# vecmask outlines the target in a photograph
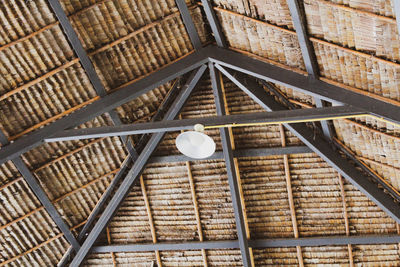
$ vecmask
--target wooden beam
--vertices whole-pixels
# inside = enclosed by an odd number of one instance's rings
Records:
[[[298,226],[297,221],[296,215],[293,195],[291,181],[290,168],[289,164],[288,155],[283,155],[284,164],[285,176],[286,184],[288,195],[289,206],[291,215],[291,219],[295,238],[299,238]],[[304,262],[302,254],[302,251],[300,246],[296,246],[297,255],[298,261],[300,267],[304,267]],[[284,129],[282,125],[279,125],[282,146],[285,147],[286,143]]]
[[[146,210],[148,217],[152,239],[153,243],[155,244],[157,243],[156,230],[155,231],[154,221],[152,216],[150,204],[148,198],[147,192],[143,178],[142,174],[140,177],[140,184],[144,200],[145,204]],[[155,254],[158,267],[161,267],[162,265],[160,254],[161,253],[157,250],[155,250]]]
[[[338,177],[341,193],[342,202],[343,210],[343,214],[345,222],[346,234],[346,236],[350,236],[350,232],[349,221],[348,217],[346,201],[345,196],[345,192],[343,180],[342,176],[339,174],[338,173]],[[353,267],[354,265],[354,260],[352,250],[352,245],[350,244],[348,244],[348,250],[350,267]]]

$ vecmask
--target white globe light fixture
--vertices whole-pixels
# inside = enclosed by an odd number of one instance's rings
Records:
[[[212,138],[207,135],[203,133],[204,129],[204,125],[198,124],[194,125],[194,131],[189,131],[181,133],[176,139],[176,145],[179,151],[183,154],[191,158],[198,159],[202,159],[210,157],[215,151],[216,147],[215,143]]]

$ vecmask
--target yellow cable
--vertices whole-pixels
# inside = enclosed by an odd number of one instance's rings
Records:
[[[276,124],[291,123],[310,122],[328,120],[342,119],[349,118],[370,117],[375,119],[381,121],[388,123],[397,127],[400,127],[400,124],[393,122],[387,120],[383,118],[368,114],[362,114],[360,115],[354,115],[340,116],[325,118],[308,119],[300,120],[284,120],[275,122],[271,122],[249,123],[244,123],[238,124],[240,123],[226,124],[220,125],[206,126],[203,128],[208,129],[212,129],[226,127],[237,127],[252,126],[256,126],[269,125]]]

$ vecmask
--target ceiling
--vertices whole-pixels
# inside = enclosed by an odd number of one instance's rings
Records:
[[[224,49],[275,67],[298,74],[328,88],[343,88],[361,99],[371,99],[378,104],[367,111],[382,109],[379,103],[392,107],[393,118],[400,116],[399,41],[394,2],[388,0],[355,1],[211,0],[216,20],[214,24],[208,15],[206,1],[179,1],[180,9],[173,0],[84,0],[0,1],[0,124],[2,148],[0,152],[0,266],[56,266],[60,261],[70,265],[75,253],[71,252],[71,239],[83,249],[95,222],[99,223],[129,176],[138,164],[129,162],[129,155],[145,157],[151,135],[132,135],[127,138],[107,137],[57,142],[44,142],[42,137],[67,128],[87,128],[158,121],[168,116],[196,72],[200,81],[191,83],[193,91],[181,110],[175,110],[178,119],[211,117],[221,115],[218,106],[225,108],[228,115],[262,112],[265,108],[225,75],[221,76],[222,102],[216,102],[209,70],[198,68],[202,63],[175,74],[172,67],[201,54],[204,47],[225,45]],[[146,156],[151,159],[126,189],[128,193],[104,230],[93,240],[95,249],[84,256],[83,266],[220,266],[348,266],[400,266],[399,247],[400,226],[372,198],[368,198],[353,181],[348,180],[289,128],[275,125],[236,127],[221,135],[219,128],[205,131],[216,141],[218,152],[230,147],[237,152],[262,151],[262,155],[196,161],[179,158],[174,139],[181,132],[168,132],[154,143],[155,151]],[[302,124],[303,129],[314,134],[314,139],[330,145],[329,149],[376,189],[387,199],[398,199],[400,187],[400,126],[365,115],[365,117],[337,119],[328,122]],[[305,94],[282,82],[267,82],[229,70],[238,81],[251,81],[267,96],[286,108],[331,107],[313,94]],[[304,37],[289,7],[290,2],[298,2],[299,14],[304,14]],[[112,104],[109,99],[124,92],[133,93]],[[104,104],[104,110],[89,115],[91,110]],[[222,45],[214,25],[220,26]],[[123,245],[126,251],[108,251]],[[170,79],[160,79],[165,72]],[[150,245],[143,250],[137,245]],[[381,237],[387,241],[376,244]],[[339,244],[335,237],[346,241]],[[235,189],[231,182],[239,181]]]

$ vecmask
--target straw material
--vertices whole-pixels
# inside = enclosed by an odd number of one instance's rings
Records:
[[[10,140],[14,140],[99,99],[46,1],[12,0],[0,4],[0,97],[0,128]],[[398,234],[395,222],[345,180],[343,200],[337,173],[315,154],[288,155],[288,169],[282,156],[237,159],[244,200],[245,216],[251,238],[293,238],[297,232],[293,228],[296,223],[299,237],[346,235],[346,227],[343,206],[347,208],[349,235]],[[237,240],[236,226],[224,160],[205,160],[187,163],[149,164],[143,172],[143,184],[135,184],[108,227],[108,235],[102,233],[96,245],[159,242]],[[62,0],[62,4],[107,91],[113,92],[193,52],[193,48],[174,0],[82,0]],[[304,0],[308,29],[317,58],[322,78],[366,91],[392,101],[400,101],[398,72],[399,42],[391,0],[372,1],[350,0],[319,1]],[[23,158],[65,221],[76,235],[128,154],[118,137],[96,139],[46,143],[24,154]],[[55,266],[70,246],[11,162],[0,165],[0,266]],[[216,13],[230,47],[261,58],[269,62],[305,74],[305,69],[298,41],[285,0],[215,0]],[[369,118],[362,118],[355,121],[339,120],[334,122],[337,137],[364,162],[399,190],[400,128]],[[242,266],[240,249],[227,250],[143,252],[133,253],[109,253],[89,255],[83,266],[149,266],[160,261],[163,266],[204,266],[205,258],[209,266]],[[123,123],[150,121],[174,83],[169,82],[116,109]],[[282,147],[280,127],[272,125],[263,127],[241,127],[232,129],[235,149]],[[399,266],[398,244],[376,245],[351,246],[355,266]],[[180,114],[180,118],[195,118],[217,115],[209,75],[205,74]],[[350,261],[347,246],[301,247],[301,255],[306,266],[347,266]],[[253,249],[256,266],[299,266],[296,248]],[[224,77],[224,85],[228,114],[238,114],[264,111],[261,107]],[[201,8],[192,1],[186,1],[203,44],[213,40]],[[155,155],[180,155],[175,146],[175,139],[179,132],[166,133]],[[313,106],[315,101],[311,97],[282,86],[276,86],[290,99],[303,107]],[[86,128],[113,125],[109,115],[105,114],[77,127]],[[284,129],[286,145],[303,145],[298,138]],[[206,131],[216,142],[218,151],[222,150],[218,128]],[[290,175],[292,196],[288,193],[287,175]],[[292,211],[289,202],[291,196],[294,201]]]
[[[348,217],[349,215],[350,231],[350,235],[357,235],[380,234],[397,234],[395,221],[391,218],[371,201],[363,194],[345,180],[344,181],[344,186],[346,198]]]
[[[204,266],[203,263],[202,258],[201,251],[197,251],[190,250],[186,251],[166,251],[160,252],[163,262],[162,261],[163,266],[173,267],[176,266],[185,266],[189,267],[194,266]]]
[[[392,137],[374,132],[343,120],[337,120],[334,124],[339,138],[345,145],[347,147],[357,155],[363,157],[362,161],[363,161],[379,174],[388,180],[387,181],[397,189],[400,190],[400,139],[398,138]]]
[[[133,243],[148,243],[152,241],[150,229],[149,221],[142,193],[139,186],[135,185],[119,210],[111,221],[109,225],[110,234],[112,242],[116,244]]]
[[[354,246],[354,260],[357,265],[368,266],[396,266],[400,265],[399,248],[398,244],[386,244],[382,245],[358,245]]]
[[[302,60],[300,47],[296,36],[270,27],[267,27],[261,23],[258,23],[252,20],[243,18],[230,13],[224,12],[217,10],[216,12],[218,16],[225,35],[230,47],[231,47],[250,52],[256,55],[261,56],[286,65],[297,68],[304,69],[304,64]]]
[[[253,249],[254,257],[255,262],[256,266],[290,266],[294,267],[295,266],[299,266],[296,254],[296,248],[290,247],[292,248],[273,248],[257,249]]]
[[[312,36],[361,51],[369,51],[377,56],[387,58],[391,60],[399,60],[399,43],[398,32],[396,23],[390,23],[379,18],[368,14],[354,12],[350,9],[344,9],[337,6],[328,5],[323,1],[315,1],[308,0],[304,1],[309,33]]]
[[[239,167],[244,195],[249,226],[252,238],[285,237],[293,237],[293,229],[291,220],[284,172],[283,159],[281,156],[273,156],[275,157],[252,158],[239,160]]]
[[[1,3],[2,8],[1,11],[2,22],[0,28],[0,44],[4,45],[39,30],[43,27],[56,21],[45,0],[30,1],[18,0],[13,1],[5,1]]]
[[[235,146],[237,149],[242,148],[281,147],[281,139],[278,125],[270,125],[266,126],[246,127],[236,127],[232,129],[235,142]],[[265,110],[244,92],[226,78],[224,81],[224,85],[226,94],[226,98],[229,114],[238,114],[260,112],[264,112]],[[285,130],[286,141],[288,145],[300,145],[302,144],[299,139],[294,136],[291,132]]]
[[[243,266],[242,261],[240,250],[236,249],[231,249],[227,250],[207,250],[207,254],[208,266],[212,267],[221,266]]]
[[[265,20],[277,25],[293,28],[292,22],[289,10],[287,4],[285,0],[274,0],[270,1],[250,0],[241,0],[237,1],[233,0],[215,0],[214,3],[216,6],[233,11],[237,13],[245,15],[254,18]]]
[[[302,247],[304,263],[307,266],[349,266],[349,260],[348,255],[347,246],[323,246],[321,247]]]
[[[379,14],[389,17],[395,17],[393,8],[393,4],[391,0],[328,0],[334,3],[340,4],[352,7],[360,10],[367,11],[372,13]]]

